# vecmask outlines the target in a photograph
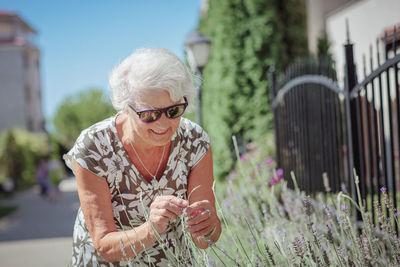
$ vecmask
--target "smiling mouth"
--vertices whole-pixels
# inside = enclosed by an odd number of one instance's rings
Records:
[[[157,135],[163,135],[167,133],[168,131],[168,129],[163,132],[158,132],[152,129],[151,130],[152,132]]]

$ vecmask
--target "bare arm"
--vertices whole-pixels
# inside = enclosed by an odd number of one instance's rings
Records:
[[[212,152],[210,148],[202,159],[192,170],[189,176],[188,183],[188,196],[190,193],[189,206],[186,210],[186,214],[193,218],[187,221],[187,231],[191,233],[193,239],[197,247],[204,249],[208,247],[208,244],[202,236],[208,234],[213,231],[215,226],[215,232],[208,238],[214,243],[218,240],[222,230],[221,227],[221,223],[217,215],[215,207],[215,196],[212,188],[214,183],[213,171]],[[206,210],[207,208],[210,212],[210,215]]]
[[[124,258],[121,248],[121,239],[124,245],[127,258],[133,258],[145,248],[149,247],[157,241],[156,235],[152,230],[156,230],[159,234],[165,231],[169,219],[174,219],[176,216],[181,214],[181,208],[186,207],[188,203],[183,200],[172,196],[167,196],[156,198],[152,204],[150,210],[149,221],[131,230],[118,232],[113,219],[113,210],[111,202],[111,197],[108,185],[104,179],[99,177],[82,167],[76,162],[74,162],[74,167],[77,183],[79,196],[84,217],[95,247],[103,259],[109,262],[120,261]]]

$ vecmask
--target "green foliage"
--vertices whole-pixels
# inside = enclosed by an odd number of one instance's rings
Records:
[[[320,57],[327,57],[330,59],[332,59],[332,55],[330,51],[330,42],[326,31],[323,31],[321,35],[318,39],[317,45],[318,55]]]
[[[232,150],[231,136],[235,135],[243,144],[250,140],[254,140],[271,130],[271,113],[269,105],[268,80],[268,72],[272,62],[276,62],[277,68],[282,69],[296,57],[306,53],[305,18],[305,10],[303,4],[298,0],[275,1],[271,0],[250,0],[246,1],[234,0],[209,0],[209,9],[205,17],[201,18],[199,27],[202,32],[213,40],[211,57],[204,71],[203,100],[203,109],[204,127],[211,136],[214,155],[215,171],[216,177],[220,178],[225,176],[233,166],[234,160]]]
[[[326,31],[323,31],[321,35],[318,39],[317,46],[318,54],[318,58],[320,59],[324,59],[329,62],[330,66],[334,71],[335,69],[335,62],[332,54],[330,50],[331,46],[331,41],[330,43],[329,37]]]
[[[35,182],[36,167],[40,159],[45,156],[49,155],[50,151],[50,143],[47,134],[43,133],[34,133],[19,129],[10,129],[2,132],[0,135],[0,166],[2,181],[7,177],[12,179],[17,187],[25,187],[34,184]]]
[[[71,148],[82,130],[114,114],[115,111],[111,103],[100,89],[91,88],[74,96],[67,97],[59,107],[53,120],[53,121],[60,143],[67,148]]]

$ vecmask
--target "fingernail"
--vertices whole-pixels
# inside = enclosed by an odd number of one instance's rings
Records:
[[[186,206],[188,205],[188,201],[187,200],[183,200],[182,204]]]

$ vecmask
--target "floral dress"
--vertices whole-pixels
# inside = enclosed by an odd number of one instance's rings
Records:
[[[149,182],[143,178],[129,158],[117,133],[115,121],[118,114],[89,127],[81,133],[72,149],[64,155],[64,159],[69,168],[73,169],[74,160],[84,168],[107,181],[110,191],[115,223],[119,231],[128,230],[141,225],[146,221],[146,216],[149,212],[150,205],[157,195],[173,195],[183,198],[187,198],[187,179],[192,168],[203,158],[210,146],[209,137],[201,127],[187,119],[182,117],[178,128],[172,137],[170,153],[166,167],[159,181]],[[187,262],[190,266],[190,250],[186,249],[183,237],[182,225],[178,220],[174,225],[170,225],[160,237],[162,241],[156,243],[144,250],[132,259],[125,259],[119,262],[108,263],[99,255],[94,246],[85,222],[83,211],[79,208],[74,227],[72,266],[168,266],[172,258],[180,258],[178,262]],[[122,250],[131,248],[121,248]]]

